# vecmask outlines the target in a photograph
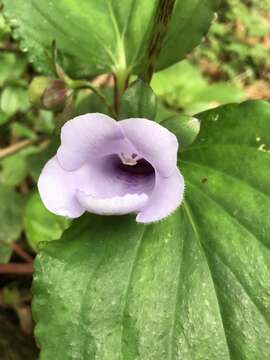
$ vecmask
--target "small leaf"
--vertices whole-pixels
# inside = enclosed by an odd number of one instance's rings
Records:
[[[174,116],[178,116],[179,114],[179,112],[173,110],[167,107],[158,99],[157,104],[157,112],[155,121],[159,123],[160,123],[166,119]]]
[[[8,26],[4,17],[2,13],[2,10],[0,13],[0,39],[3,40],[4,40],[6,36],[7,38],[7,33],[8,35],[11,31],[10,27]],[[2,3],[3,2],[0,2],[0,6]]]
[[[186,148],[192,144],[198,135],[200,130],[200,122],[197,118],[183,115],[178,115],[169,118],[161,122],[161,125],[165,127],[169,130],[175,134],[179,142],[180,147],[179,149],[181,150],[185,148]]]
[[[33,249],[37,251],[41,243],[59,239],[64,231],[70,225],[71,221],[63,217],[55,215],[47,210],[43,204],[38,193],[34,193],[32,197],[29,200],[26,206],[24,220],[24,225],[27,238],[29,243]]]
[[[144,118],[154,120],[156,115],[156,107],[157,109],[156,97],[151,88],[147,83],[140,79],[138,79],[130,85],[124,93],[121,100],[120,107],[120,119],[135,118]]]
[[[76,101],[75,108],[75,116],[84,115],[82,114],[89,113],[100,112],[104,114],[111,115],[108,110],[107,106],[104,103],[95,93],[87,91],[79,91],[78,94]],[[100,91],[104,96],[109,104],[113,104],[113,90],[111,87],[107,87],[103,89],[101,87]]]
[[[25,158],[21,154],[17,154],[6,158],[2,160],[0,164],[1,171],[0,172],[0,181],[4,184],[11,186],[15,186],[22,182],[23,181],[27,174],[27,170]]]
[[[43,110],[39,110],[39,114],[38,115],[35,119],[34,126],[36,132],[39,132],[51,135],[52,134],[55,127],[54,120],[54,116],[52,112],[51,111]]]
[[[6,123],[7,121],[8,123],[9,117],[9,116],[0,109],[0,125],[2,125]]]
[[[11,83],[11,82],[20,78],[24,71],[26,67],[26,60],[17,56],[13,53],[0,53],[0,87],[1,87],[7,82]]]
[[[10,245],[13,241],[17,240],[22,230],[22,221],[23,217],[24,201],[22,197],[18,194],[11,188],[0,183],[0,200],[1,198],[0,207],[0,263],[8,262],[11,254],[11,250]]]
[[[0,163],[0,181],[4,184],[11,186],[16,186],[20,184],[26,177],[28,172],[27,161],[27,157],[37,153],[38,149],[34,145],[23,150],[18,153],[4,159]]]
[[[13,124],[12,122],[11,128],[15,136],[20,137],[31,139],[35,139],[37,138],[37,134],[30,128],[27,126],[23,124],[18,122],[14,122]]]
[[[1,94],[0,101],[0,109],[5,113],[10,116],[13,116],[17,111],[25,112],[30,106],[28,99],[27,91],[23,88],[18,86],[8,86],[6,87],[5,87]]]

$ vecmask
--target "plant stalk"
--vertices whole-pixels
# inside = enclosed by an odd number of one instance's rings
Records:
[[[146,52],[145,63],[142,72],[140,76],[145,82],[150,83],[160,54],[165,37],[167,33],[170,21],[173,13],[174,7],[176,0],[159,0],[159,4],[157,8],[156,14],[152,31],[152,35],[150,41],[147,53]]]
[[[6,274],[25,275],[32,274],[34,269],[33,268],[33,264],[29,263],[25,264],[21,263],[11,263],[7,264],[0,264],[0,274]]]
[[[0,150],[0,160],[1,160],[7,157],[15,154],[26,148],[31,145],[39,143],[47,139],[43,137],[42,138],[30,139],[22,140],[11,145],[5,148],[1,149]]]

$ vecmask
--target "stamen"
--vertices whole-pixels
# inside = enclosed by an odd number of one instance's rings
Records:
[[[119,156],[123,164],[126,165],[133,166],[137,164],[137,162],[136,158],[138,155],[136,154],[132,154],[131,157],[123,153],[120,153]],[[135,155],[135,158],[134,156]]]
[[[138,159],[137,159],[136,163],[134,163],[130,164],[129,162],[125,162],[121,161],[120,165],[119,163],[119,168],[126,173],[130,175],[144,175],[142,176],[152,175],[156,172],[155,171],[153,167],[149,162],[142,158]]]

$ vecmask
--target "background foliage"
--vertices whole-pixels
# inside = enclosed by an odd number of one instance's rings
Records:
[[[28,98],[28,87],[31,81],[37,74],[36,68],[29,62],[25,52],[28,46],[21,49],[1,11],[0,14],[0,199],[0,334],[0,359],[36,359],[37,351],[32,338],[32,319],[29,305],[31,300],[30,287],[32,272],[32,262],[36,252],[46,242],[59,239],[62,233],[70,224],[65,220],[49,213],[42,204],[36,189],[36,182],[42,166],[53,153],[57,145],[57,140],[49,142],[48,137],[54,132],[57,122],[61,121],[62,112],[54,112],[33,107]],[[151,84],[158,97],[157,119],[182,114],[193,115],[197,113],[223,104],[256,98],[270,99],[269,73],[270,61],[269,55],[270,37],[270,4],[268,0],[241,1],[237,0],[227,0],[222,3],[217,19],[212,25],[204,42],[189,55],[187,60],[182,61],[156,74]],[[90,90],[81,90],[75,101],[74,114],[100,110],[101,106],[100,99]],[[93,81],[109,102],[113,96],[111,87],[112,81],[111,76],[104,76]],[[248,314],[252,317],[260,316],[256,312],[264,312],[263,289],[259,300],[253,293],[248,278],[245,283],[257,308]],[[207,201],[214,212],[223,210],[217,207],[211,197],[218,198],[220,174],[217,172],[213,175],[217,178],[213,194],[207,194]],[[229,278],[233,276],[228,269],[217,267],[220,259],[210,258],[211,268],[218,278],[223,270]],[[185,172],[193,173],[192,154],[187,154]],[[193,186],[198,197],[204,202],[204,197],[195,177]],[[258,148],[265,150],[261,134],[256,134],[255,142]],[[224,338],[220,350],[226,359],[226,346]],[[205,269],[205,260],[199,259],[207,280],[209,275]],[[263,334],[265,325],[261,319],[257,329]],[[226,256],[226,249],[219,244],[220,256]],[[194,241],[192,251],[203,254]],[[120,49],[116,47],[114,55],[121,57],[121,47],[119,42]],[[199,166],[204,180],[203,157]],[[225,177],[224,181],[236,186],[231,178]],[[46,261],[54,263],[53,259],[48,252]],[[219,288],[223,302],[228,300]],[[183,57],[179,53],[179,58],[169,61],[173,63]],[[89,72],[78,67],[76,71]],[[253,346],[263,346],[263,335],[262,342]],[[249,214],[242,214],[245,221]],[[239,229],[239,245],[242,234]],[[97,74],[105,69],[96,69]],[[194,211],[200,213],[194,204]],[[149,237],[154,236],[149,229]],[[213,317],[217,316],[214,308]],[[236,287],[242,285],[235,282]],[[236,337],[238,329],[234,329]],[[11,7],[15,1],[10,1]],[[228,323],[228,329],[233,326]],[[196,35],[193,43],[197,42]],[[205,299],[211,303],[212,299]]]

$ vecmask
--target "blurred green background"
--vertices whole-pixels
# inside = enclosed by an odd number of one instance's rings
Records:
[[[33,323],[30,310],[33,261],[37,249],[45,241],[57,240],[69,225],[68,221],[49,213],[42,204],[36,189],[36,182],[42,166],[54,152],[58,142],[49,142],[48,137],[55,132],[55,120],[64,115],[32,107],[28,97],[28,86],[32,79],[37,75],[24,52],[20,50],[18,42],[12,38],[10,29],[0,10],[0,237],[0,359],[37,359],[37,352],[32,335]],[[247,99],[263,99],[270,100],[270,0],[225,0],[222,4],[207,36],[199,47],[185,60],[155,75],[151,84],[159,98],[158,117],[163,118],[177,112],[185,113],[193,115],[201,111],[226,103],[243,101]],[[74,114],[95,111],[100,104],[98,99],[88,91],[81,91],[75,103]],[[111,92],[110,87],[112,80],[109,75],[93,80],[110,100]]]

